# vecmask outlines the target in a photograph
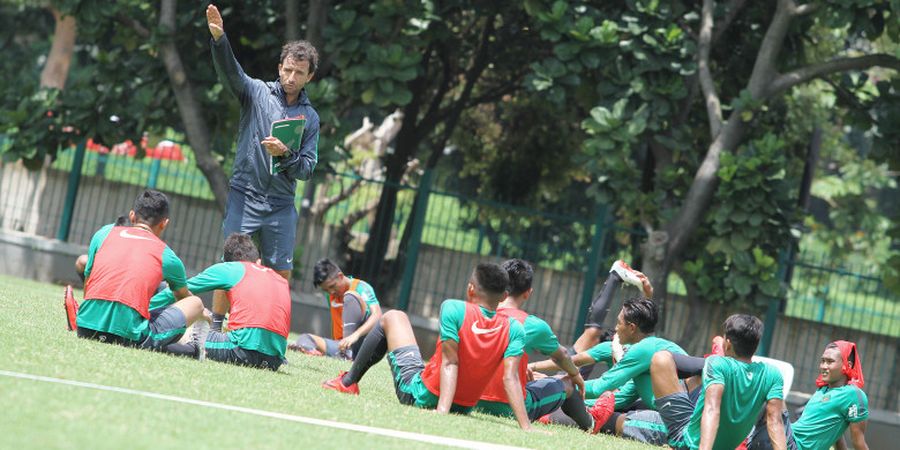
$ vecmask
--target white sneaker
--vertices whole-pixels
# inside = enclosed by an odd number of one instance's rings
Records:
[[[205,343],[210,331],[210,326],[209,322],[203,319],[196,320],[193,325],[192,333],[190,342],[198,349],[198,354],[197,356],[199,361],[204,361],[206,357]]]
[[[642,290],[643,290],[643,284],[640,278],[638,278],[636,271],[631,268],[627,263],[622,260],[616,260],[610,268],[610,273],[615,273],[626,283],[634,286]]]

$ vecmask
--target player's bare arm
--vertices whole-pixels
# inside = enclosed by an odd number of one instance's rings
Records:
[[[849,427],[851,438],[852,443],[855,450],[867,450],[869,448],[865,439],[865,433],[867,426],[867,421],[860,421],[862,422],[851,423]]]
[[[786,439],[782,417],[782,412],[784,408],[783,400],[779,399],[772,399],[767,401],[766,406],[766,413],[767,431],[774,450],[786,450]]]
[[[436,411],[441,414],[449,413],[455,394],[457,383],[459,366],[458,361],[458,343],[451,340],[442,341],[441,348],[440,394]]]
[[[566,350],[563,346],[559,346],[558,348],[550,357],[555,363],[559,367],[567,373],[572,383],[578,390],[583,399],[584,398],[585,392],[584,380],[572,358],[570,358]]]
[[[531,430],[531,425],[525,408],[523,395],[518,373],[518,368],[520,364],[521,356],[509,357],[503,359],[503,383],[508,402],[520,427],[524,430]]]
[[[531,363],[528,365],[531,370],[537,372],[554,372],[560,370],[564,370],[562,367],[558,366],[553,358],[547,360]],[[587,353],[582,352],[572,356],[571,360],[575,365],[579,367],[596,362]]]
[[[711,450],[715,441],[719,425],[721,400],[724,392],[724,385],[720,384],[713,384],[706,389],[704,405],[701,421],[701,434],[699,448],[701,450]]]
[[[173,293],[176,299],[179,300],[183,299],[192,295],[192,294],[186,286],[176,290],[173,290]]]
[[[209,31],[214,40],[217,41],[224,35],[224,26],[222,17],[219,11],[215,5],[210,4],[207,8],[206,12]]]

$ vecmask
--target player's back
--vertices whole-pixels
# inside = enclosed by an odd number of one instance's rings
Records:
[[[233,329],[252,328],[262,328],[287,338],[290,326],[291,302],[290,293],[288,284],[284,277],[267,267],[248,262],[239,262],[244,268],[244,276],[234,287],[227,292],[231,307],[229,319],[229,328]]]
[[[441,309],[442,336],[455,334],[458,339],[458,375],[456,392],[452,403],[468,407],[476,404],[489,380],[510,350],[511,328],[518,327],[515,333],[518,337],[517,350],[512,350],[516,357],[522,353],[523,332],[521,326],[508,317],[486,309],[472,303],[455,300],[446,300]],[[422,373],[422,379],[428,390],[439,396],[442,341],[439,339],[435,353]],[[445,327],[454,327],[448,333]]]
[[[136,310],[145,318],[149,318],[149,302],[163,278],[163,253],[168,248],[164,242],[151,232],[139,227],[109,226],[97,231],[94,239],[101,239],[102,243],[92,256],[90,270],[85,287],[85,300],[106,300],[122,303]]]
[[[731,450],[737,447],[749,433],[753,426],[763,405],[769,400],[775,398],[779,399],[783,398],[782,386],[783,382],[781,374],[776,368],[761,362],[746,363],[730,357],[712,356],[706,360],[703,375],[703,386],[693,415],[685,433],[686,442],[694,446],[699,445],[701,415],[706,397],[706,391],[711,385],[720,384],[724,386],[720,407],[719,425],[716,440],[713,448]]]

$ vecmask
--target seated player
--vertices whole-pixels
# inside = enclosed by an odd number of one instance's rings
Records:
[[[609,405],[615,403],[615,395],[611,395],[614,390],[621,388],[632,380],[638,395],[647,407],[655,408],[652,384],[650,378],[650,364],[655,353],[664,350],[680,355],[686,355],[683,349],[673,342],[653,336],[658,319],[658,308],[654,302],[645,298],[633,298],[625,301],[617,317],[616,332],[622,345],[629,347],[620,360],[598,378],[586,381],[586,398],[594,399],[609,391],[603,402],[603,410],[608,412],[607,417],[600,417],[604,422],[613,415],[613,408]],[[540,371],[550,371],[558,369],[551,360],[532,364],[533,370]]]
[[[309,354],[337,357],[352,360],[366,334],[370,332],[380,319],[382,312],[374,291],[370,284],[364,281],[346,276],[335,263],[327,259],[320,259],[314,267],[314,286],[323,290],[329,295],[329,304],[332,322],[332,340],[311,334],[302,334],[289,348]]]
[[[863,389],[864,379],[856,344],[848,341],[836,341],[827,345],[822,354],[819,367],[821,372],[816,381],[818,389],[806,405],[800,418],[790,426],[791,432],[787,432],[789,447],[804,450],[827,450],[833,445],[836,450],[843,450],[847,448],[843,438],[844,433],[849,427],[853,448],[859,450],[867,450],[868,446],[865,439],[868,415],[868,406],[867,397]],[[752,433],[747,448],[751,450],[771,449],[771,443],[767,436],[758,429]]]
[[[169,222],[169,206],[167,196],[155,190],[146,190],[137,196],[129,216],[131,226],[106,225],[96,232],[91,240],[84,273],[86,277],[85,300],[77,311],[76,323],[78,336],[108,342],[190,356],[199,356],[196,340],[189,344],[177,344],[188,325],[196,321],[207,325],[202,301],[187,290],[184,264],[160,238]],[[150,310],[151,299],[162,280],[167,281],[178,301],[168,306]],[[196,338],[202,340],[205,327],[200,326]]]
[[[76,273],[83,283],[85,281],[85,269],[87,264],[88,258],[88,254],[82,254],[76,259],[75,266]],[[114,226],[126,226],[130,225],[129,221],[127,216],[119,216],[114,223]]]
[[[519,378],[524,393],[525,405],[529,419],[533,421],[560,408],[574,420],[582,429],[596,433],[598,429],[585,407],[583,398],[584,382],[576,367],[548,324],[536,316],[528,314],[522,308],[532,295],[533,268],[525,261],[518,259],[513,259],[503,262],[502,267],[507,271],[510,281],[510,289],[507,297],[497,308],[497,313],[507,315],[523,325],[525,333],[525,353],[520,361]],[[498,367],[475,407],[476,411],[494,415],[512,417],[513,413],[506,396],[503,381],[503,367]],[[548,377],[526,383],[527,352],[536,351],[548,356],[569,375],[564,378]]]
[[[642,273],[633,269],[622,260],[616,260],[610,268],[609,275],[600,292],[593,300],[587,314],[587,319],[582,333],[573,345],[572,354],[582,353],[599,344],[605,331],[602,325],[608,313],[610,305],[619,287],[624,283],[631,285],[640,289],[645,298],[652,298],[653,288],[648,278]],[[593,363],[580,366],[582,375],[586,380],[594,368]]]
[[[765,405],[766,427],[774,448],[781,450],[786,448],[785,433],[782,421],[783,393],[781,373],[774,367],[762,362],[752,362],[751,357],[756,350],[762,333],[762,322],[754,316],[735,314],[725,320],[724,356],[711,356],[706,358],[703,373],[702,387],[690,396],[678,378],[675,359],[670,351],[661,351],[653,355],[650,371],[658,412],[645,411],[641,419],[650,423],[654,422],[666,425],[668,445],[674,449],[707,449],[732,450],[739,446],[751,430],[761,409]]]
[[[290,291],[286,279],[272,269],[261,265],[258,250],[248,234],[233,233],[224,242],[224,262],[213,265],[194,277],[187,280],[187,287],[194,293],[222,290],[226,292],[227,306],[226,311],[230,310],[228,332],[210,331],[204,342],[200,342],[201,354],[212,360],[273,370],[277,370],[282,363],[287,344],[287,337],[290,329],[291,303]],[[166,289],[153,297],[153,303],[166,304],[174,299],[172,290]]]
[[[496,264],[483,263],[476,266],[469,280],[466,291],[466,301],[448,299],[442,303],[440,316],[441,330],[435,353],[427,365],[423,361],[406,313],[394,310],[384,314],[379,322],[366,337],[349,371],[323,383],[323,388],[359,395],[358,383],[367,371],[387,354],[394,381],[396,394],[401,403],[435,410],[443,414],[450,412],[468,413],[477,402],[494,372],[502,365],[504,373],[503,382],[509,404],[520,427],[525,430],[532,428],[524,404],[518,371],[524,344],[524,330],[519,322],[496,312],[497,305],[506,297],[509,280],[506,271]]]

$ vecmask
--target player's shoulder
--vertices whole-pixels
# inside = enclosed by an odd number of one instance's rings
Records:
[[[867,396],[864,390],[853,384],[848,384],[835,390],[839,392],[843,396],[847,398],[851,402],[867,402]]]
[[[465,314],[466,304],[464,301],[456,299],[446,299],[441,303],[440,312],[441,316],[452,314]]]

